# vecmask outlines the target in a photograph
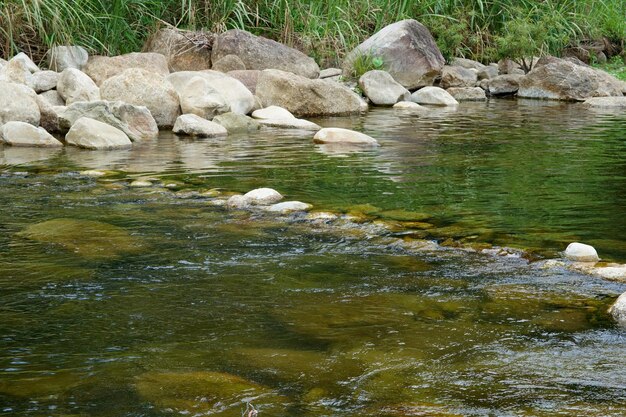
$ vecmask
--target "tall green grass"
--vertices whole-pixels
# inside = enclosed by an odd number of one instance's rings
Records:
[[[232,28],[240,28],[264,35],[306,51],[323,63],[332,64],[368,36],[388,24],[401,19],[416,18],[431,29],[442,51],[447,57],[462,56],[485,61],[497,55],[499,46],[495,39],[506,34],[508,23],[523,15],[525,19],[545,25],[548,32],[545,50],[554,54],[567,44],[581,40],[606,37],[623,46],[626,35],[626,2],[622,0],[330,0],[41,0],[0,0],[0,52],[5,58],[19,51],[26,51],[40,58],[49,46],[57,44],[82,44],[95,53],[116,54],[139,50],[147,36],[159,26],[166,24],[184,28],[220,31]]]

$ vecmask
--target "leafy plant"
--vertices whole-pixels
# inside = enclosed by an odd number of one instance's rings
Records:
[[[364,74],[369,71],[374,70],[380,70],[384,69],[384,62],[382,58],[371,53],[359,53],[356,57],[352,62],[352,77],[358,79]]]

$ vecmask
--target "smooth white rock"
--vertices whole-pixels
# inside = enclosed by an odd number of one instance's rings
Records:
[[[34,92],[40,93],[55,89],[57,85],[60,76],[58,72],[52,71],[40,71],[33,74],[31,79],[30,86],[36,91]]]
[[[275,190],[271,188],[258,188],[260,189],[255,189],[243,195],[243,199],[244,198],[248,204],[255,205],[267,205],[276,203],[283,199],[283,197],[280,193]]]
[[[419,104],[433,105],[442,106],[455,106],[459,104],[457,100],[445,90],[438,87],[428,86],[420,89],[416,91],[410,96],[410,100]]]
[[[36,127],[28,123],[17,121],[10,121],[0,127],[0,138],[5,143],[9,145],[16,146],[47,147],[60,147],[64,145],[56,139],[44,129],[40,127]]]
[[[228,132],[224,127],[214,122],[202,118],[194,114],[184,114],[177,118],[172,131],[177,134],[183,133],[191,136],[208,137],[226,136]]]
[[[378,145],[378,142],[373,138],[363,133],[341,128],[325,128],[317,132],[313,139],[315,143],[330,144],[345,144],[368,145]]]
[[[285,109],[279,106],[272,105],[265,108],[260,109],[256,110],[252,113],[252,117],[256,119],[297,119],[292,113]]]
[[[66,136],[66,144],[89,149],[119,149],[132,147],[132,143],[126,134],[118,129],[105,123],[92,119],[86,117],[82,117],[73,124]]]
[[[596,262],[600,260],[596,251],[592,246],[576,242],[574,242],[569,244],[564,253],[566,258],[573,261],[580,262]]]
[[[310,210],[313,205],[297,201],[286,201],[288,202],[283,202],[271,205],[266,209],[270,212],[275,212],[283,214],[286,214],[291,212],[306,211]]]
[[[626,327],[626,293],[619,296],[615,303],[610,307],[609,312],[613,317],[621,326]]]

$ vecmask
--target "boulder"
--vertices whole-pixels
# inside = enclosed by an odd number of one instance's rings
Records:
[[[495,66],[487,66],[477,72],[478,81],[479,80],[491,79],[496,77],[499,75],[499,71],[497,67]]]
[[[498,67],[499,73],[503,75],[510,74],[523,75],[525,74],[523,70],[520,65],[512,60],[507,58],[508,59],[503,59],[498,62]]]
[[[212,121],[219,124],[225,128],[229,134],[240,133],[252,132],[260,129],[260,124],[255,120],[248,116],[230,112],[219,115],[212,119]]]
[[[451,66],[457,67],[461,67],[467,69],[476,69],[474,70],[480,71],[486,68],[487,66],[479,62],[472,60],[464,58],[454,58],[451,62]]]
[[[202,95],[203,91],[214,98],[219,95],[228,107],[217,114],[230,111],[241,114],[247,114],[251,112],[255,104],[254,97],[252,93],[240,82],[236,79],[218,71],[206,70],[204,71],[186,71],[173,73],[166,78],[180,94],[185,92],[186,86],[196,77],[201,77],[206,81],[204,90],[196,92],[196,96]]]
[[[477,71],[456,66],[445,66],[442,70],[440,84],[442,88],[447,89],[453,87],[474,87],[477,82]]]
[[[393,108],[400,109],[423,109],[424,107],[416,103],[409,101],[402,101],[393,105]]]
[[[27,65],[24,61],[19,59],[14,58],[9,61],[2,68],[0,72],[0,81],[5,81],[32,86],[32,73],[28,69]]]
[[[382,59],[384,67],[396,81],[408,89],[412,89],[433,84],[434,79],[439,75],[444,65],[445,61],[434,40],[427,28],[415,20],[410,19],[397,22],[387,26],[362,43],[347,55],[343,68],[345,74],[353,74],[354,62],[364,56],[370,56]]]
[[[620,81],[604,71],[575,64],[571,62],[555,58],[554,62],[536,67],[520,80],[518,97],[576,101],[582,101],[592,97],[623,96]]]
[[[219,124],[202,118],[194,114],[183,114],[177,118],[172,131],[177,134],[184,134],[192,136],[205,137],[211,137],[226,136],[228,132],[224,127]]]
[[[57,90],[51,90],[39,94],[37,95],[50,105],[53,106],[65,106],[65,102]]]
[[[281,107],[277,106],[271,106],[256,110],[252,113],[252,117],[256,119],[295,119],[295,117],[292,113],[285,109]]]
[[[296,212],[301,212],[310,210],[313,206],[309,204],[297,201],[289,201],[287,202],[283,202],[272,205],[267,208],[267,211],[276,213],[285,214]]]
[[[326,68],[328,69],[321,70],[319,76],[320,79],[331,78],[337,77],[341,76],[343,72],[342,69],[338,68]]]
[[[37,95],[33,90],[25,85],[2,81],[0,81],[0,125],[12,121],[22,121],[38,127],[41,118],[39,107],[37,103]]]
[[[68,68],[61,73],[57,85],[57,90],[61,96],[65,101],[67,105],[80,101],[93,101],[100,100],[100,90],[91,78],[87,75],[79,70],[72,68]]]
[[[170,28],[166,28],[158,31],[148,39],[143,49],[144,52],[153,52],[165,55],[170,72],[185,71],[194,71],[207,69],[211,69],[211,48],[215,34],[199,31],[193,32]]]
[[[59,114],[66,108],[63,104],[59,104],[51,103],[44,95],[45,94],[37,95],[36,100],[40,113],[40,126],[50,133],[62,133],[65,131],[60,126]],[[55,89],[51,91],[56,93]]]
[[[3,143],[14,146],[41,147],[60,147],[64,145],[41,127],[36,127],[28,123],[17,121],[12,121],[7,123],[6,123],[0,127],[0,137]]]
[[[245,63],[236,55],[226,55],[221,58],[213,63],[211,69],[225,73],[232,71],[242,70],[246,70]]]
[[[626,293],[624,293],[618,297],[614,304],[610,307],[609,312],[618,323],[618,324],[626,328]]]
[[[61,72],[69,68],[74,68],[80,70],[86,65],[89,57],[89,55],[86,49],[80,46],[54,46],[48,52],[48,65],[50,69],[57,72]]]
[[[277,119],[258,119],[259,124],[262,126],[275,128],[288,129],[308,130],[317,131],[321,129],[320,126],[312,122],[302,119],[293,118]]]
[[[460,101],[475,101],[486,100],[485,90],[479,87],[453,87],[446,90],[455,100]]]
[[[103,100],[114,101],[122,101],[137,106],[144,106],[148,108],[158,126],[166,128],[172,127],[180,113],[179,96],[173,86],[162,76],[156,73],[136,68],[131,68],[105,81],[101,88],[101,95]]]
[[[290,73],[278,70],[264,70],[259,77],[256,93],[264,106],[276,105],[284,108],[297,116],[326,116],[356,114],[367,108],[362,98],[346,87],[332,81],[318,80],[313,80]]]
[[[454,106],[458,105],[458,101],[454,99],[455,98],[443,89],[438,87],[429,86],[420,89],[416,91],[410,96],[410,100],[416,103],[421,104],[443,106]]]
[[[180,100],[181,108],[183,114],[193,114],[208,120],[212,119],[217,115],[230,112],[230,107],[222,95],[212,87],[211,83],[203,77],[197,76],[192,78],[186,83],[177,88]]]
[[[256,88],[258,81],[259,76],[261,72],[260,70],[237,70],[228,72],[228,75],[236,79],[242,83],[252,94],[256,94]]]
[[[378,145],[376,139],[362,133],[342,128],[325,128],[317,132],[313,139],[315,143],[326,144],[346,144],[369,145]]]
[[[92,102],[77,102],[70,105],[59,113],[60,125],[61,129],[69,129],[78,120],[83,117],[87,117],[105,123],[118,129],[125,133],[128,137],[133,142],[156,138],[159,132],[157,124],[148,108],[143,106],[137,106],[119,101],[112,102],[106,101],[96,101]]]
[[[394,80],[392,76],[388,72],[379,70],[373,70],[367,72],[360,77],[359,82],[359,86],[372,103],[376,105],[387,106],[392,106],[398,102],[407,100],[410,96],[410,92],[405,88]]]
[[[30,83],[31,88],[37,93],[40,93],[55,89],[57,87],[58,81],[60,77],[59,73],[52,71],[40,71],[33,74]]]
[[[88,61],[83,70],[99,87],[103,84],[105,80],[118,75],[129,69],[141,69],[164,77],[169,74],[169,69],[167,60],[164,55],[157,53],[135,53],[137,52],[123,55],[111,57],[101,56],[91,56]]]
[[[283,197],[280,193],[275,190],[271,188],[259,188],[251,191],[243,195],[244,200],[251,205],[268,205],[276,203],[283,199]]]
[[[623,97],[593,97],[588,99],[584,101],[585,106],[599,108],[626,108],[626,97],[622,96]]]
[[[104,149],[118,149],[131,147],[132,143],[126,134],[118,129],[105,123],[92,119],[86,117],[82,117],[75,122],[67,134],[65,138],[67,144],[83,148],[99,150]]]
[[[297,50],[272,40],[257,36],[245,31],[237,29],[231,29],[217,36],[213,45],[212,60],[216,62],[227,55],[236,55],[242,60],[246,69],[253,70],[278,69],[309,78],[317,78],[319,74],[319,67],[314,60]]]
[[[592,246],[576,242],[574,242],[569,244],[564,253],[566,258],[573,261],[578,262],[598,262],[599,258],[596,250]]]
[[[500,75],[494,78],[489,80],[488,86],[488,90],[491,95],[507,95],[514,94],[518,92],[520,80],[525,76],[518,74],[506,74],[504,75]]]
[[[17,61],[22,62],[27,70],[31,73],[35,73],[39,71],[40,71],[39,67],[32,61],[30,57],[23,52],[20,52],[12,58],[9,62],[12,61]]]

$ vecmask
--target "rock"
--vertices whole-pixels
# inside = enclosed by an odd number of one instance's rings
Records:
[[[479,62],[472,60],[464,58],[454,58],[451,62],[451,66],[464,68],[467,69],[475,69],[478,71],[480,71],[486,68],[487,66]]]
[[[168,62],[164,55],[157,53],[135,53],[137,52],[123,55],[111,57],[101,56],[91,56],[88,61],[83,70],[99,87],[108,79],[121,74],[129,69],[139,69],[165,77],[169,74]]]
[[[258,188],[260,189],[255,189],[243,195],[243,199],[250,205],[268,205],[276,203],[283,199],[283,197],[280,193],[275,190],[271,188]]]
[[[584,104],[589,107],[604,108],[626,108],[626,97],[622,96],[623,97],[593,97],[585,100]]]
[[[401,109],[423,109],[424,107],[416,103],[409,101],[401,101],[392,106],[394,107],[392,108]]]
[[[143,180],[139,179],[131,182],[129,185],[132,188],[146,188],[154,186],[152,182],[148,180]]]
[[[256,119],[295,119],[295,117],[292,113],[285,109],[281,107],[277,106],[270,106],[265,108],[256,110],[252,113],[252,117]]]
[[[158,126],[166,128],[173,126],[180,112],[179,97],[173,86],[162,76],[156,73],[136,68],[131,68],[105,81],[101,87],[101,95],[103,100],[114,101],[122,101],[137,106],[144,106],[148,108]]]
[[[278,70],[264,70],[259,77],[256,92],[264,106],[276,105],[285,108],[296,116],[326,116],[354,114],[359,113],[367,107],[363,100],[355,93],[346,87],[332,81],[318,80],[312,80],[290,73]]]
[[[434,79],[439,75],[444,65],[445,61],[434,40],[427,28],[415,20],[410,19],[397,22],[387,26],[369,38],[348,54],[343,65],[344,73],[352,74],[354,63],[360,56],[368,55],[382,59],[384,68],[399,83],[409,90],[433,84]]]
[[[261,125],[255,120],[248,116],[230,112],[215,116],[212,121],[219,124],[225,128],[229,134],[252,132],[260,129]]]
[[[313,139],[315,143],[328,144],[348,144],[371,145],[377,146],[378,142],[374,138],[359,132],[341,128],[325,128],[316,133]]]
[[[38,94],[38,96],[51,106],[65,106],[65,102],[57,90],[51,90]]]
[[[2,68],[0,72],[0,81],[5,81],[32,86],[32,74],[29,70],[27,65],[24,61],[19,59],[14,58],[9,61]]]
[[[503,59],[498,62],[498,70],[501,75],[511,74],[524,75],[524,72],[519,64],[510,59]]]
[[[477,72],[462,67],[452,66],[444,66],[442,70],[440,83],[442,88],[447,89],[453,87],[474,87],[477,82]]]
[[[0,139],[2,139],[3,143],[14,146],[45,147],[60,147],[64,145],[45,130],[27,123],[18,121],[10,121],[0,127]]]
[[[240,82],[236,79],[218,71],[206,70],[197,72],[191,71],[176,72],[167,77],[167,79],[179,93],[184,92],[185,86],[196,77],[202,77],[206,82],[206,86],[204,91],[215,99],[215,93],[222,97],[223,101],[227,104],[230,110],[226,109],[222,113],[229,111],[241,114],[246,114],[250,113],[255,103],[253,94]]]
[[[242,60],[246,69],[255,70],[276,69],[285,71],[309,78],[318,78],[320,69],[313,59],[297,50],[269,39],[256,36],[248,32],[237,29],[231,29],[217,36],[213,45],[212,60],[216,62],[227,55],[236,55]]]
[[[563,100],[584,100],[592,97],[623,96],[621,89],[621,82],[614,77],[603,71],[575,64],[565,60],[558,59],[554,62],[546,65],[541,65],[535,68],[520,80],[518,97]]]
[[[170,72],[185,71],[195,71],[209,69],[211,68],[211,48],[215,35],[211,33],[199,31],[184,31],[172,28],[166,28],[158,31],[148,39],[143,48],[144,52],[153,52],[165,55]]]
[[[239,71],[247,69],[243,61],[236,55],[226,55],[221,58],[213,63],[211,69],[217,71],[225,73],[232,71]]]
[[[573,261],[580,262],[598,262],[599,258],[596,250],[592,246],[576,242],[569,244],[564,253],[566,258]]]
[[[303,119],[291,118],[287,118],[283,119],[258,119],[259,124],[262,126],[277,128],[288,129],[294,129],[318,131],[322,128],[320,126],[312,122]]]
[[[297,201],[289,201],[275,204],[268,207],[266,211],[273,212],[283,214],[287,214],[292,212],[307,211],[311,209],[313,205]]]
[[[326,68],[328,69],[321,70],[319,76],[320,79],[331,78],[337,77],[341,76],[343,72],[342,69],[338,68]]]
[[[39,67],[32,61],[30,57],[23,52],[20,52],[12,58],[9,62],[12,61],[18,61],[23,63],[27,70],[31,73],[35,73],[39,71],[40,71]]]
[[[0,81],[0,125],[12,121],[22,121],[38,127],[41,115],[37,101],[37,95],[33,90],[25,85],[2,81]]]
[[[494,78],[489,80],[488,90],[491,95],[507,95],[514,94],[518,92],[520,80],[525,76],[518,74],[508,74],[506,75],[500,75]]]
[[[59,114],[65,109],[65,105],[58,105],[50,103],[49,99],[45,98],[44,94],[37,95],[36,99],[40,112],[40,126],[50,133],[63,133],[64,131],[60,125]],[[56,94],[56,90],[52,90],[50,91]],[[63,101],[59,95],[59,99],[62,103]]]
[[[480,70],[479,69],[477,76],[479,81],[480,80],[491,79],[496,77],[499,75],[499,71],[497,67],[491,66],[487,66]]]
[[[626,282],[626,265],[620,265],[616,266],[612,266],[594,267],[591,274],[596,275],[608,280],[623,282]]]
[[[59,114],[61,128],[68,129],[80,118],[85,117],[103,122],[120,130],[126,134],[130,140],[134,142],[156,138],[159,132],[157,124],[147,107],[141,106],[137,106],[119,101],[114,102],[104,101],[95,101],[93,102],[78,102],[74,103],[69,106]]]
[[[68,68],[60,74],[57,86],[57,90],[61,96],[65,101],[67,105],[80,101],[93,101],[100,100],[100,90],[91,78],[87,75],[79,70],[72,68]]]
[[[626,293],[624,293],[620,296],[619,296],[615,303],[610,307],[609,312],[618,323],[618,324],[626,328]]]
[[[238,70],[228,72],[228,75],[236,79],[242,83],[252,94],[256,94],[256,88],[258,81],[259,76],[261,72],[260,70]]]
[[[222,95],[212,87],[210,82],[206,79],[198,76],[193,78],[179,88],[178,91],[183,114],[193,114],[208,120],[213,118],[217,115],[225,113],[230,111],[230,107]]]
[[[391,106],[395,104],[399,101],[407,100],[410,96],[410,92],[405,88],[394,80],[392,76],[387,71],[373,70],[367,72],[360,77],[359,81],[359,85],[365,94],[374,105]]]
[[[30,87],[34,89],[36,93],[44,92],[55,89],[57,86],[58,81],[60,77],[59,73],[52,71],[39,71],[32,75],[31,83]]]
[[[206,137],[211,137],[226,136],[228,132],[224,127],[219,124],[202,118],[194,114],[185,114],[178,117],[173,128],[173,132],[177,134],[186,134],[191,136]]]
[[[486,96],[485,91],[480,87],[451,87],[447,91],[455,100],[459,101],[475,101],[486,100]]]
[[[561,61],[567,61],[573,64],[585,67],[590,67],[582,61],[574,57],[568,57],[558,58],[553,56],[549,56],[544,56],[540,58],[534,63],[533,68],[536,68],[545,65],[557,63]]]
[[[54,46],[48,52],[48,65],[50,69],[57,72],[61,72],[68,68],[72,68],[80,70],[86,65],[89,57],[89,55],[86,49],[80,46]]]
[[[126,134],[118,129],[105,123],[85,117],[83,117],[74,122],[65,139],[67,144],[83,148],[100,150],[101,149],[118,149],[131,147],[132,143]]]
[[[233,195],[227,200],[226,205],[228,208],[239,209],[244,209],[249,207],[249,205],[245,198],[241,195]]]
[[[416,103],[421,104],[444,106],[454,106],[458,105],[458,101],[442,88],[429,86],[420,89],[415,92],[410,96],[410,100]]]
[[[30,225],[17,235],[40,243],[51,244],[61,247],[69,252],[88,259],[99,261],[114,259],[121,256],[139,253],[142,249],[141,243],[122,228],[105,223],[96,221],[63,218],[59,218]]]

